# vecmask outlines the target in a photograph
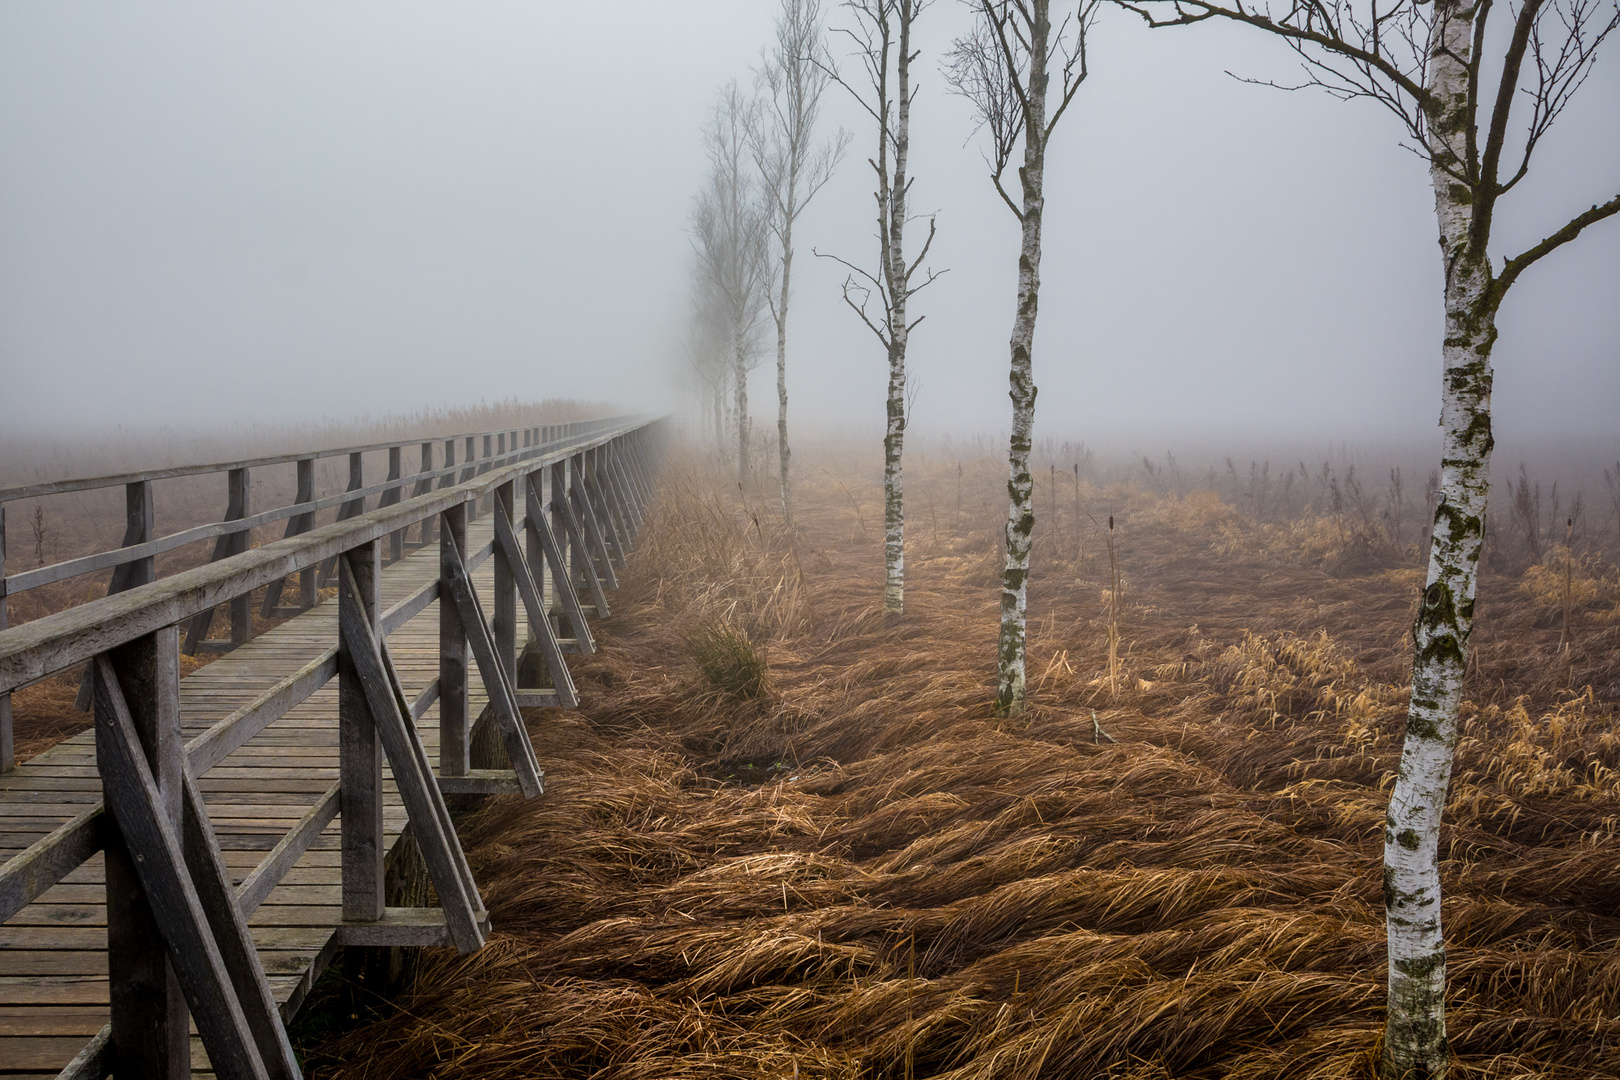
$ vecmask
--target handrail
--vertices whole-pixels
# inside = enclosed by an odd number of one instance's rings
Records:
[[[582,431],[597,430],[590,425],[618,424],[628,417],[621,416],[546,425],[527,424],[516,428],[504,428],[437,436],[413,436],[369,444],[301,452],[225,462],[172,467],[126,473],[0,488],[0,503],[43,496],[124,485],[128,483],[224,472],[241,468],[251,468],[389,449],[425,442],[441,442],[500,435],[540,426],[577,427]]]
[[[541,466],[552,464],[607,443],[645,422],[631,419],[566,442],[554,442],[520,452],[520,461],[483,473],[455,487],[441,489],[295,536],[272,542],[240,554],[73,607],[0,632],[0,695],[143,635],[184,620],[361,544],[380,538],[464,503],[474,502],[497,487]]]
[[[85,660],[93,661],[97,758],[104,798],[0,865],[0,924],[100,850],[130,873],[162,923],[162,935],[108,934],[124,966],[166,955],[180,979],[210,1058],[242,1073],[262,1059],[271,1075],[297,1077],[298,1067],[245,922],[335,817],[344,815],[341,863],[344,903],[336,940],[347,945],[453,945],[465,952],[481,947],[491,927],[445,805],[444,794],[542,793],[541,772],[518,707],[537,703],[574,707],[577,700],[548,607],[551,591],[580,651],[595,651],[583,613],[607,614],[597,576],[623,560],[642,518],[662,427],[655,419],[620,418],[475,463],[471,478],[5,630],[0,628],[0,698],[16,687]],[[340,587],[337,641],[181,746],[178,701],[150,689],[176,677],[177,627],[215,605],[333,558]],[[333,680],[337,680],[340,776],[237,884],[227,872],[195,780]],[[425,912],[384,907],[381,750],[385,753],[440,907]],[[112,1054],[140,1056],[146,1031],[172,1029],[176,997],[114,999],[112,1023],[86,1045],[64,1076],[104,1076]],[[379,611],[380,540],[431,518],[439,523],[439,576]],[[439,676],[408,699],[389,653],[387,637],[437,600],[447,608],[439,623]],[[520,690],[514,606],[520,596],[538,646],[540,689]],[[466,528],[471,505],[488,496],[495,538],[469,551]],[[433,702],[440,702],[440,767],[431,766],[416,726]],[[486,558],[495,559],[493,621],[472,588],[471,570]],[[474,659],[491,704],[475,725],[468,722],[468,679]],[[500,735],[511,769],[487,767],[478,732],[487,723]],[[184,809],[175,822],[156,780],[161,754]],[[581,575],[599,601],[594,609],[579,606],[572,583]],[[426,486],[424,473],[399,481]]]

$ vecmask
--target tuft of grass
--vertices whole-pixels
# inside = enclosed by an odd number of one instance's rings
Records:
[[[734,698],[756,698],[764,696],[768,688],[768,663],[765,649],[738,628],[724,625],[714,625],[703,629],[692,636],[689,642],[691,653],[705,681],[716,691]]]

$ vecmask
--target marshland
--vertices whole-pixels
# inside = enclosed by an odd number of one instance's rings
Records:
[[[643,0],[606,19],[591,5],[194,4],[0,11],[0,895],[0,1075],[336,1077],[706,1077],[1512,1080],[1620,1076],[1620,428],[1615,34],[1620,0],[1236,2],[1232,0]]]

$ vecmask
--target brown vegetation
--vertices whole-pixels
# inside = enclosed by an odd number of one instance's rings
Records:
[[[549,789],[538,801],[493,800],[466,823],[465,838],[498,934],[480,954],[432,956],[394,1014],[315,1051],[314,1075],[353,1077],[1335,1077],[1370,1075],[1382,1026],[1381,821],[1404,716],[1406,631],[1419,579],[1411,552],[1348,557],[1332,515],[1266,524],[1213,496],[1084,486],[1079,517],[1118,518],[1119,682],[1109,688],[1107,563],[1058,520],[1038,542],[1031,608],[1031,709],[1015,723],[993,717],[998,523],[970,508],[994,491],[995,463],[971,465],[962,530],[933,511],[963,500],[959,468],[941,461],[913,468],[908,613],[898,620],[881,614],[881,550],[864,528],[877,485],[807,468],[792,533],[768,509],[685,463],[670,474],[597,656],[579,666],[586,704],[577,714],[530,714]],[[1564,579],[1487,577],[1469,707],[1443,847],[1453,1044],[1463,1077],[1620,1076],[1616,829],[1620,827],[1620,640],[1614,569],[1581,563],[1577,641],[1559,651]],[[736,654],[764,656],[769,675],[742,692],[692,648],[720,628]]]

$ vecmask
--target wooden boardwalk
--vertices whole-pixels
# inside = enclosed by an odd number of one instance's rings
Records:
[[[108,1021],[107,934],[102,854],[97,854],[0,927],[0,1077],[54,1077]],[[233,886],[239,884],[339,778],[338,679],[334,679],[198,778]],[[339,825],[334,819],[247,921],[275,997],[289,1019],[338,949],[338,926],[342,918]],[[185,738],[192,739],[336,645],[339,604],[334,599],[299,615],[181,679],[181,717]],[[87,730],[0,777],[0,864],[101,800],[103,785],[96,768],[94,736]],[[390,634],[387,644],[407,693],[414,696],[439,676],[440,631],[437,600]],[[384,568],[380,582],[381,606],[386,609],[435,580],[440,572],[437,543]],[[385,829],[391,851],[407,819],[391,776],[386,781]],[[439,731],[436,704],[422,718],[418,730],[436,766]],[[486,517],[468,526],[472,551],[487,545],[493,532]],[[474,569],[475,586],[487,598],[493,586],[493,558]],[[473,716],[484,706],[484,689],[475,667],[468,673]],[[208,1075],[206,1055],[194,1034],[193,1061],[200,1075]]]

